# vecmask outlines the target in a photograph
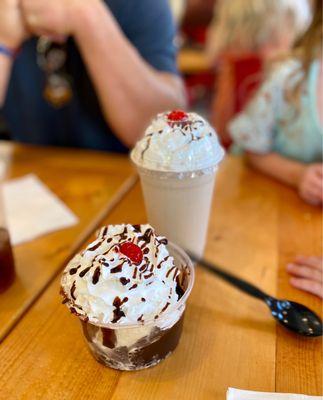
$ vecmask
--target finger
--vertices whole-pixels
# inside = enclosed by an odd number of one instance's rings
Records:
[[[304,191],[303,189],[303,198],[311,204],[317,205],[321,203],[322,201],[322,191],[313,185],[310,185],[312,186],[308,186]]]
[[[322,271],[323,269],[323,258],[321,257],[310,256],[310,257],[300,255],[295,258],[295,263],[303,265],[307,265],[314,268]]]
[[[308,177],[308,179],[307,186],[311,187],[315,187],[321,189],[323,188],[323,180],[321,176],[316,173]]]
[[[34,2],[26,0],[22,0],[21,2],[21,6],[23,13],[24,19],[29,27],[34,27],[38,26],[40,18],[40,9]]]
[[[322,282],[322,272],[317,269],[304,265],[290,264],[287,265],[287,270],[290,274],[301,277],[306,278],[320,282]]]
[[[322,203],[320,199],[319,199],[315,196],[308,193],[301,192],[300,195],[303,200],[309,204],[314,206],[318,206]]]
[[[313,166],[315,171],[318,175],[322,177],[323,175],[323,164],[321,163],[317,164],[316,164]]]
[[[322,285],[321,283],[312,281],[308,279],[295,278],[291,278],[290,281],[291,285],[298,289],[300,289],[313,294],[321,298],[323,298],[323,290]]]

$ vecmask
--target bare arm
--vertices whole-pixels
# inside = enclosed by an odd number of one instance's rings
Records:
[[[105,118],[121,141],[131,148],[143,132],[150,118],[158,112],[185,106],[185,97],[181,79],[170,73],[159,72],[148,64],[129,41],[119,27],[108,7],[102,0],[45,0],[21,0],[25,18],[29,28],[35,35],[72,35],[77,43],[97,92]],[[150,50],[158,53],[159,49],[154,47],[152,41]],[[147,39],[149,32],[142,32]],[[129,12],[125,5],[124,13]],[[160,23],[155,15],[156,24]],[[150,7],[156,6],[151,1]]]
[[[323,164],[321,163],[305,164],[285,157],[277,153],[259,154],[248,152],[247,157],[249,162],[253,167],[266,174],[276,179],[297,189],[300,196],[307,202],[313,205],[320,205],[323,201]]]
[[[154,69],[147,63],[142,58],[121,31],[108,8],[102,2],[93,1],[88,8],[84,2],[76,14],[76,20],[74,36],[84,59],[100,100],[105,117],[121,141],[130,147],[134,145],[143,132],[149,121],[156,113],[169,109],[185,107],[185,98],[181,79],[172,74],[160,72]]]
[[[12,61],[6,56],[2,54],[0,54],[0,108],[3,106],[5,97],[10,74],[11,70]]]
[[[0,0],[0,45],[4,46],[9,49],[13,50],[17,49],[28,36],[28,34],[22,16],[19,0]],[[0,53],[0,108],[2,107],[5,99],[8,84],[12,65],[12,60],[7,55]]]
[[[285,157],[273,152],[266,154],[259,154],[247,152],[247,158],[249,162],[253,167],[266,174],[280,181],[293,187],[298,187],[300,181],[306,167],[303,163],[289,159]]]

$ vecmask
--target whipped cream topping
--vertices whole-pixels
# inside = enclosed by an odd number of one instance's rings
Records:
[[[170,113],[166,112],[158,115],[147,129],[144,136],[136,145],[131,153],[131,157],[135,164],[151,170],[179,172],[186,172],[200,170],[216,166],[222,159],[224,155],[224,151],[219,143],[216,132],[204,118],[193,112],[189,113],[185,113],[180,111]],[[178,113],[180,117],[177,121],[170,119],[170,115]]]
[[[61,282],[62,293],[64,301],[73,313],[77,314],[81,319],[95,323],[111,323],[121,325],[148,321],[159,318],[166,310],[176,304],[179,299],[177,291],[177,278],[180,273],[167,249],[167,239],[156,235],[153,228],[149,225],[110,225],[101,229],[95,241],[88,246],[82,253],[75,256],[69,263],[64,271]]]

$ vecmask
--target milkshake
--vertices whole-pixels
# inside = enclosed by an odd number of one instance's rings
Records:
[[[220,145],[216,134],[214,130],[205,119],[195,113],[186,113],[181,110],[159,114],[147,129],[144,136],[136,145],[131,154],[131,158],[137,167],[140,176],[149,223],[153,225],[159,234],[165,235],[173,242],[201,257],[204,251],[210,211],[217,169],[224,156],[224,150]]]
[[[175,245],[170,244],[165,237],[156,236],[154,229],[149,225],[127,225],[104,226],[99,232],[95,241],[71,260],[65,269],[61,281],[61,292],[63,300],[73,314],[77,315],[81,321],[84,334],[91,352],[97,360],[107,366],[121,370],[136,370],[149,367],[158,363],[174,351],[180,338],[186,301],[192,288],[194,280],[194,271],[190,260],[186,254]]]

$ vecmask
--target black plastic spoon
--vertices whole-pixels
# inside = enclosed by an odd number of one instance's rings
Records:
[[[228,282],[242,291],[252,296],[265,302],[269,308],[273,317],[283,326],[287,329],[301,335],[308,337],[313,337],[322,336],[322,321],[318,315],[303,305],[287,300],[279,300],[267,294],[255,286],[231,274],[203,259],[200,259],[188,251],[187,252],[191,259],[202,267]]]

